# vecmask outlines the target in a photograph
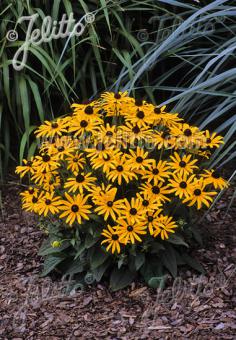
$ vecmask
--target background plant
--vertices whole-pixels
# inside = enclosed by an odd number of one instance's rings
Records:
[[[222,166],[235,157],[235,138],[236,116],[234,112],[235,106],[235,79],[236,75],[235,60],[235,19],[236,9],[234,1],[179,1],[169,0],[153,1],[149,0],[139,1],[132,0],[116,1],[95,0],[74,2],[58,0],[53,2],[33,0],[25,1],[10,1],[2,0],[0,7],[0,61],[0,130],[1,169],[7,169],[9,159],[21,158],[34,152],[36,144],[31,142],[31,133],[38,122],[65,113],[69,106],[74,100],[90,98],[107,89],[128,89],[150,99],[159,104],[165,102],[175,111],[181,112],[187,120],[197,124],[202,128],[213,128],[225,135],[225,145],[217,150],[212,160],[212,166]],[[24,41],[26,25],[16,25],[19,16],[39,13],[41,19],[50,14],[54,20],[60,20],[62,13],[74,13],[77,20],[86,13],[96,11],[96,21],[87,27],[81,39],[73,38],[68,42],[64,39],[30,48],[30,55],[25,69],[19,72],[12,69],[11,60],[16,50]],[[6,39],[6,32],[11,29],[17,29],[20,39],[13,44]],[[41,22],[39,19],[36,27],[40,27]]]

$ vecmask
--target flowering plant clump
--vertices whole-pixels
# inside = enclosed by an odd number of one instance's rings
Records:
[[[186,123],[175,113],[168,113],[165,106],[159,107],[142,100],[129,97],[126,92],[110,93],[106,92],[98,99],[86,104],[72,104],[73,114],[51,121],[45,121],[35,132],[41,143],[38,155],[27,160],[23,160],[23,165],[17,167],[16,171],[21,177],[29,175],[30,185],[22,194],[23,209],[39,215],[48,235],[48,240],[43,244],[40,253],[46,256],[44,275],[56,268],[69,275],[74,275],[84,282],[91,283],[110,276],[110,287],[114,290],[127,286],[139,272],[150,286],[158,286],[166,270],[175,276],[177,272],[177,264],[192,264],[195,269],[201,267],[185,253],[188,246],[185,238],[195,234],[191,226],[189,214],[191,206],[193,211],[204,207],[209,207],[218,191],[226,187],[227,183],[216,171],[202,168],[202,164],[211,156],[212,151],[223,143],[222,137],[208,131],[201,131],[196,127]]]

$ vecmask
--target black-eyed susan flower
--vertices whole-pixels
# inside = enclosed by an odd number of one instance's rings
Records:
[[[101,242],[102,246],[104,244],[108,244],[106,248],[106,251],[112,250],[111,251],[113,255],[116,251],[119,254],[121,250],[119,239],[119,237],[116,233],[115,229],[113,228],[109,225],[107,225],[107,229],[103,229],[101,235],[105,237],[105,239]]]
[[[197,128],[199,127],[191,126],[186,123],[182,123],[184,124],[179,124],[170,128],[170,134],[176,138],[176,142],[180,148],[181,146],[185,147],[192,147],[196,145],[200,146],[200,141],[202,137],[203,133]]]
[[[86,161],[83,154],[76,151],[74,154],[70,155],[65,159],[67,163],[67,169],[72,171],[73,173],[78,172],[80,171],[78,170],[82,170],[86,162]]]
[[[50,172],[60,167],[60,162],[59,164],[58,159],[56,155],[50,156],[49,154],[45,153],[42,154],[35,157],[35,161],[33,163],[33,168],[35,171],[39,171],[44,172],[42,171],[49,172]]]
[[[152,180],[154,184],[157,184],[159,181],[163,182],[170,176],[169,167],[167,161],[161,161],[163,160],[157,161],[152,159],[151,163],[147,165],[147,169],[141,172],[142,178],[143,180],[147,180],[148,183],[149,181],[149,184]]]
[[[38,214],[46,216],[50,213],[54,215],[59,212],[58,205],[60,205],[61,196],[56,196],[55,197],[54,192],[48,193],[50,192],[45,192],[45,193],[38,201],[38,207],[37,205]]]
[[[111,189],[107,191],[104,193],[102,193],[98,196],[93,197],[93,200],[97,207],[93,210],[99,214],[97,215],[103,215],[105,222],[110,216],[115,222],[117,218],[117,217],[120,213],[120,201],[115,199],[117,191],[117,188],[111,188]]]
[[[176,147],[175,139],[174,137],[170,135],[169,130],[165,129],[164,131],[153,131],[152,136],[152,143],[156,146],[158,150],[165,148],[166,149],[172,149]]]
[[[99,121],[102,122],[100,119],[100,108],[98,107],[96,107],[96,102],[91,102],[87,104],[77,104],[75,103],[71,105],[71,109],[72,108],[74,113],[73,115],[73,119],[76,117],[91,121],[95,121],[95,122]]]
[[[169,165],[171,169],[172,169],[174,173],[177,173],[181,175],[186,174],[186,175],[191,174],[193,173],[194,169],[195,169],[199,168],[195,165],[197,163],[197,159],[193,159],[192,161],[192,155],[190,154],[181,156],[176,152],[174,152],[174,155],[170,157],[172,161],[173,162],[169,162]]]
[[[145,215],[145,220],[144,218],[145,224],[146,225],[147,225],[150,235],[153,235],[154,229],[156,227],[158,227],[159,220],[159,216],[162,211],[161,209],[158,209],[151,212],[147,212]]]
[[[130,114],[126,116],[126,120],[130,122],[131,124],[136,125],[139,127],[147,127],[147,125],[152,124],[154,120],[154,115],[149,112],[144,110],[145,109],[136,109],[134,113],[132,115]]]
[[[29,188],[21,193],[20,192],[20,196],[22,196],[22,202],[31,201],[31,200],[34,195],[37,196],[37,195],[39,191],[39,189],[35,187],[31,186],[29,186]]]
[[[141,235],[145,235],[147,233],[146,231],[147,227],[145,226],[143,222],[132,222],[130,218],[126,217],[127,218],[120,219],[118,225],[114,227],[114,228],[119,236],[119,241],[124,243],[125,244],[129,243],[130,241],[133,245],[136,241],[141,242],[142,242]]]
[[[209,149],[216,148],[220,148],[218,147],[222,144],[224,144],[223,137],[219,135],[215,132],[211,134],[209,134],[211,133],[207,130],[203,132],[202,145],[204,147],[211,148]]]
[[[35,131],[36,137],[54,137],[55,135],[60,136],[64,133],[68,132],[67,131],[68,124],[68,120],[62,118],[58,118],[57,120],[50,122],[52,121],[45,121],[44,124],[40,125],[38,129]]]
[[[91,214],[91,205],[87,204],[87,197],[84,196],[80,194],[72,196],[65,192],[65,196],[66,200],[62,200],[60,201],[60,205],[58,205],[60,211],[64,212],[60,214],[60,218],[62,218],[66,217],[66,221],[70,226],[76,221],[80,224],[81,224],[83,219],[85,220],[89,220],[89,214]]]
[[[93,187],[96,181],[96,177],[94,177],[93,178],[92,173],[87,173],[87,174],[83,172],[79,173],[76,172],[73,177],[68,178],[64,185],[64,188],[69,190],[67,191],[75,193],[77,191],[79,191],[82,195],[86,189],[87,190],[91,189],[91,187]]]
[[[156,237],[160,235],[162,240],[168,239],[169,237],[169,233],[173,233],[175,232],[175,228],[177,228],[177,224],[176,223],[171,216],[160,215],[157,220],[155,226],[154,224],[154,229],[153,236]]]
[[[173,174],[172,177],[173,175],[172,179],[169,179],[168,183],[168,187],[170,187],[169,191],[170,193],[174,193],[177,196],[182,199],[182,198],[189,197],[191,194],[193,189],[193,185],[195,177],[195,175],[188,176],[186,173],[182,175],[178,174]]]
[[[109,172],[112,167],[116,162],[117,158],[118,158],[123,154],[118,150],[110,150],[105,153],[102,153],[97,156],[99,157],[91,158],[91,161],[90,161],[93,168],[93,169],[97,169],[102,168],[103,171],[107,173]]]
[[[162,205],[159,201],[159,205],[157,202],[153,196],[153,195],[148,192],[142,192],[142,194],[138,193],[136,195],[141,201],[142,205],[142,209],[144,213],[145,214],[150,211],[153,211],[157,209],[157,208],[162,206]]]
[[[143,184],[142,184],[139,189],[140,189],[140,194],[144,195],[146,194],[150,196],[156,203],[160,204],[164,202],[170,201],[170,199],[167,195],[169,194],[169,187],[167,186],[163,186],[163,183],[161,182],[157,185],[149,183]]]
[[[131,170],[144,170],[148,165],[152,163],[152,160],[148,158],[149,154],[147,150],[146,152],[143,148],[137,147],[137,148],[135,151],[130,149],[129,152],[129,154],[127,156],[127,163],[130,164],[131,168]]]
[[[90,133],[92,134],[97,132],[98,130],[99,132],[99,126],[100,126],[102,122],[100,119],[101,118],[93,119],[92,119],[86,116],[87,117],[81,116],[75,116],[71,122],[69,128],[69,133],[73,133],[75,137],[84,135],[86,133]]]
[[[39,203],[39,201],[44,194],[44,192],[39,192],[39,191],[35,193],[34,193],[30,196],[29,196],[24,200],[23,201],[22,208],[27,211],[31,212],[38,213]]]
[[[107,116],[123,115],[124,112],[126,112],[128,99],[127,96],[127,91],[125,92],[115,92],[117,93],[109,92],[104,92],[101,96],[101,105],[102,107],[105,111]]]
[[[131,170],[131,165],[127,162],[127,158],[126,155],[122,155],[122,156],[117,158],[114,163],[115,164],[112,164],[111,168],[108,173],[107,171],[106,174],[107,178],[113,182],[113,184],[116,180],[120,186],[121,185],[123,180],[127,183],[134,179],[137,179],[137,175]]]
[[[194,206],[192,205],[196,204],[198,210],[202,208],[203,205],[207,206],[209,208],[212,201],[213,201],[213,197],[218,193],[214,191],[209,191],[205,190],[206,186],[206,185],[203,178],[198,179],[200,180],[195,180],[192,191],[190,196],[184,199],[183,202],[188,204],[190,206]]]
[[[218,189],[222,190],[227,187],[228,187],[228,185],[227,181],[222,178],[218,172],[212,169],[210,170],[204,170],[204,173],[200,175],[200,176],[204,178],[204,184],[209,185],[207,184],[212,184],[214,188],[214,189]]]
[[[123,141],[125,145],[134,144],[135,140],[139,141],[143,139],[143,140],[147,140],[151,139],[151,130],[148,126],[144,126],[140,127],[136,124],[134,125],[128,122],[125,123],[127,124],[120,126],[119,127],[119,134],[122,138]]]
[[[20,166],[17,166],[16,169],[16,174],[19,174],[22,179],[27,173],[32,174],[34,174],[35,170],[33,169],[34,159],[32,156],[29,160],[23,159],[22,163],[24,164]]]
[[[130,219],[130,221],[134,222],[136,221],[137,222],[143,219],[144,217],[144,211],[142,208],[142,201],[137,197],[132,197],[130,201],[127,199],[120,200],[119,208],[119,212],[118,212],[122,219],[124,215],[125,216]]]

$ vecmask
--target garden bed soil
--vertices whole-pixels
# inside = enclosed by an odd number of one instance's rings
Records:
[[[208,274],[202,275],[185,268],[181,270],[180,277],[175,281],[169,280],[167,287],[162,293],[146,287],[140,283],[135,283],[128,288],[118,292],[111,293],[105,284],[96,287],[92,286],[87,289],[68,295],[65,290],[66,283],[48,277],[44,278],[39,277],[42,267],[42,259],[36,255],[44,237],[42,232],[36,228],[33,215],[22,213],[18,196],[20,188],[14,185],[6,185],[1,188],[2,195],[0,229],[0,339],[43,339],[47,340],[68,339],[189,339],[235,339],[236,329],[236,315],[235,311],[236,299],[234,292],[236,252],[235,246],[236,230],[236,199],[227,213],[227,208],[233,193],[233,188],[228,189],[202,223],[202,229],[204,241],[204,247],[195,249],[192,254],[202,263]]]

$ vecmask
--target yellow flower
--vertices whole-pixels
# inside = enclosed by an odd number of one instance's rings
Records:
[[[218,193],[217,192],[209,191],[205,191],[206,184],[204,183],[204,179],[202,178],[199,179],[201,180],[196,180],[193,186],[193,188],[190,196],[185,198],[182,203],[186,203],[187,202],[189,206],[193,206],[195,203],[197,206],[197,210],[201,209],[202,205],[206,205],[209,209],[210,205],[210,204],[213,200],[212,196],[214,196]]]
[[[32,212],[38,213],[39,204],[38,203],[40,199],[44,194],[43,192],[35,192],[35,193],[30,196],[28,196],[24,201],[24,199],[22,200],[23,204],[22,203],[22,208],[27,211]]]
[[[191,160],[192,157],[191,154],[180,157],[180,155],[176,152],[175,151],[174,156],[170,156],[172,162],[169,162],[170,168],[175,172],[173,173],[177,173],[181,175],[186,174],[186,175],[191,174],[193,173],[194,169],[195,169],[199,168],[194,164],[197,162],[197,159]]]
[[[106,111],[106,115],[109,116],[113,116],[118,115],[116,116],[122,115],[125,110],[126,105],[128,97],[127,96],[128,91],[124,92],[119,92],[115,93],[111,92],[105,92],[102,94],[101,95],[101,104],[102,108]]]
[[[165,130],[160,132],[158,131],[154,131],[152,135],[152,142],[159,150],[163,148],[167,149],[171,149],[175,147],[175,138],[174,138],[171,136],[170,135],[169,130]]]
[[[31,201],[33,196],[34,196],[35,194],[36,196],[39,191],[39,189],[31,186],[27,189],[29,190],[23,191],[25,192],[20,193],[20,196],[22,196],[22,202],[29,202]]]
[[[49,155],[50,156],[55,156],[55,159],[58,160],[63,160],[65,156],[69,156],[72,155],[75,150],[75,146],[73,141],[67,136],[63,136],[61,137],[57,137],[54,141],[53,143],[49,141],[43,143],[41,149],[41,151]]]
[[[120,204],[119,200],[115,202],[115,197],[117,192],[117,188],[111,188],[111,189],[105,192],[106,193],[102,193],[98,196],[95,196],[93,200],[97,207],[93,210],[99,214],[97,215],[104,215],[104,220],[106,221],[110,215],[115,222],[118,214],[119,215],[120,209],[119,211]]]
[[[123,155],[115,160],[114,164],[111,165],[111,170],[110,168],[109,172],[106,172],[107,178],[113,182],[115,182],[117,179],[118,184],[121,185],[123,178],[127,184],[128,183],[133,179],[137,179],[137,175],[133,172],[131,170],[131,165],[127,163],[127,160],[126,155]]]
[[[39,156],[36,156],[33,165],[33,169],[37,171],[44,171],[49,172],[58,168],[59,168],[60,164],[58,161],[57,157],[55,155],[51,156],[50,155],[45,153]]]
[[[213,170],[204,170],[204,172],[201,176],[204,178],[204,182],[206,185],[211,184],[213,185],[214,189],[218,189],[222,190],[227,187],[228,187],[228,183],[221,177],[220,176],[218,172]]]
[[[37,205],[38,214],[41,215],[47,216],[49,214],[47,213],[52,213],[54,215],[59,212],[58,206],[60,203],[60,201],[58,201],[62,198],[59,196],[55,196],[54,198],[54,193],[52,192],[53,193],[46,192],[44,196],[41,197],[38,201],[38,207]]]
[[[78,190],[82,195],[84,191],[84,190],[88,190],[95,185],[96,178],[91,176],[91,172],[86,174],[84,172],[80,173],[75,172],[75,177],[72,177],[68,178],[64,185],[65,190],[66,189],[69,189],[68,192],[75,192]]]
[[[38,138],[41,137],[54,137],[55,135],[60,136],[64,133],[68,132],[67,131],[68,121],[62,118],[59,118],[55,121],[51,121],[53,122],[47,121],[45,121],[44,124],[40,125],[38,129],[35,132],[35,133]]]
[[[175,193],[175,195],[182,199],[182,198],[187,197],[188,197],[191,195],[193,188],[193,184],[195,176],[196,175],[191,175],[189,178],[186,173],[181,176],[180,174],[173,174],[173,179],[169,179],[168,187],[170,187],[169,192],[171,193]]]
[[[99,114],[100,109],[101,108],[97,107],[97,103],[96,101],[85,104],[77,104],[75,103],[71,105],[72,108],[74,112],[73,117],[73,119],[76,118],[92,121],[97,122],[102,122],[100,116],[100,112]]]
[[[144,149],[139,147],[137,147],[136,151],[131,150],[130,148],[129,153],[127,156],[127,164],[131,164],[130,165],[131,170],[144,170],[151,162],[152,164],[152,160],[148,158],[149,153],[144,151]]]
[[[154,226],[155,230],[154,231],[153,236],[156,237],[159,235],[160,235],[162,240],[168,239],[169,237],[168,233],[172,233],[176,232],[174,230],[177,226],[177,225],[172,219],[172,217],[161,215],[160,216],[157,221],[157,222]]]
[[[170,198],[169,198],[165,195],[169,194],[169,190],[168,186],[163,186],[163,183],[161,182],[157,185],[155,185],[150,183],[142,184],[139,189],[140,189],[140,194],[144,195],[146,194],[150,196],[156,203],[160,204],[167,201],[170,201]]]
[[[135,143],[135,142],[143,139],[146,140],[150,139],[151,141],[151,131],[149,127],[148,126],[144,126],[140,127],[136,125],[134,125],[128,122],[126,122],[126,124],[119,127],[120,134],[122,138],[124,145],[128,146],[127,145]]]
[[[65,194],[66,200],[61,200],[60,203],[59,210],[63,210],[64,211],[61,215],[60,213],[60,218],[68,217],[66,219],[66,223],[67,223],[71,226],[75,221],[76,219],[79,224],[83,223],[82,222],[82,219],[89,220],[89,214],[91,214],[91,205],[87,204],[87,198],[82,195],[78,194],[78,195],[72,197],[67,193],[65,191]]]
[[[72,171],[73,173],[78,172],[83,169],[84,165],[87,162],[82,154],[82,153],[77,152],[73,154],[68,156],[65,160],[66,160],[68,165],[67,164],[67,169]]]
[[[118,225],[114,227],[114,228],[119,236],[119,240],[120,242],[124,242],[124,244],[126,244],[130,242],[134,244],[136,240],[140,242],[142,242],[142,240],[139,235],[144,235],[148,232],[146,232],[147,227],[145,226],[143,222],[132,222],[130,218],[126,217],[127,218],[120,219]]]
[[[61,242],[56,240],[57,241],[53,241],[51,244],[51,245],[53,248],[57,248],[61,246]]]
[[[145,214],[150,211],[154,211],[155,210],[163,204],[160,203],[158,204],[155,199],[153,195],[148,192],[142,192],[142,195],[139,193],[136,194],[137,198],[139,198],[141,201],[142,205],[142,209],[144,213]]]
[[[157,184],[159,181],[164,182],[166,178],[170,177],[169,166],[167,162],[168,161],[161,161],[161,160],[157,162],[156,160],[152,160],[151,164],[147,165],[147,169],[141,172],[142,178],[143,180],[147,180],[149,184],[152,180],[154,184]]]
[[[90,161],[93,168],[93,169],[97,169],[102,168],[103,171],[107,173],[108,173],[117,160],[122,154],[119,150],[115,150],[111,151],[111,150],[103,154],[99,154],[98,157],[91,159],[91,161]]]
[[[160,209],[156,210],[152,211],[154,212],[147,212],[145,216],[145,225],[148,227],[150,235],[153,235],[154,229],[156,227],[158,227],[159,220],[159,216],[162,210]]]
[[[23,159],[23,165],[21,166],[17,166],[16,169],[16,174],[19,174],[21,178],[25,176],[28,173],[34,174],[33,163],[34,165],[34,158],[32,157],[31,156],[30,160]]]
[[[102,233],[101,233],[105,238],[106,239],[101,242],[102,245],[108,243],[108,246],[106,247],[106,251],[108,251],[111,249],[113,255],[116,251],[119,255],[121,249],[120,247],[119,236],[117,235],[115,230],[109,225],[107,225],[107,228],[109,229],[103,229]]]
[[[169,113],[165,112],[165,110],[166,106],[162,106],[161,108],[159,107],[155,107],[154,110],[154,117],[155,117],[154,121],[154,125],[161,125],[167,127],[171,127],[178,126],[178,125],[183,119],[179,117],[177,113]]]
[[[194,147],[195,145],[200,146],[201,144],[202,137],[203,133],[196,127],[195,126],[191,126],[186,123],[182,123],[184,124],[179,124],[170,128],[170,133],[171,135],[176,137],[176,142],[178,147]]]
[[[132,116],[130,113],[127,117],[126,115],[126,120],[130,122],[131,124],[136,125],[140,128],[141,127],[145,127],[148,125],[153,123],[154,119],[154,115],[149,112],[151,111],[146,111],[142,108],[143,109],[136,109]]]
[[[123,217],[121,216],[126,216],[126,218],[128,218],[133,222],[137,222],[143,219],[144,217],[144,211],[142,208],[142,201],[138,198],[136,198],[132,197],[130,203],[126,198],[120,201],[120,206],[119,204],[120,211],[120,215],[122,219]]]
[[[90,134],[96,133],[99,129],[100,124],[101,126],[101,122],[100,118],[92,119],[90,117],[78,116],[80,115],[73,117],[72,118],[69,128],[69,133],[73,133],[75,137],[84,135],[86,133],[92,133]]]
[[[212,133],[212,136],[208,130],[207,130],[205,131],[204,132],[204,137],[202,139],[203,145],[201,146],[206,147],[207,147],[211,149],[214,148],[219,148],[221,144],[224,144],[223,137],[217,134],[216,132]]]

